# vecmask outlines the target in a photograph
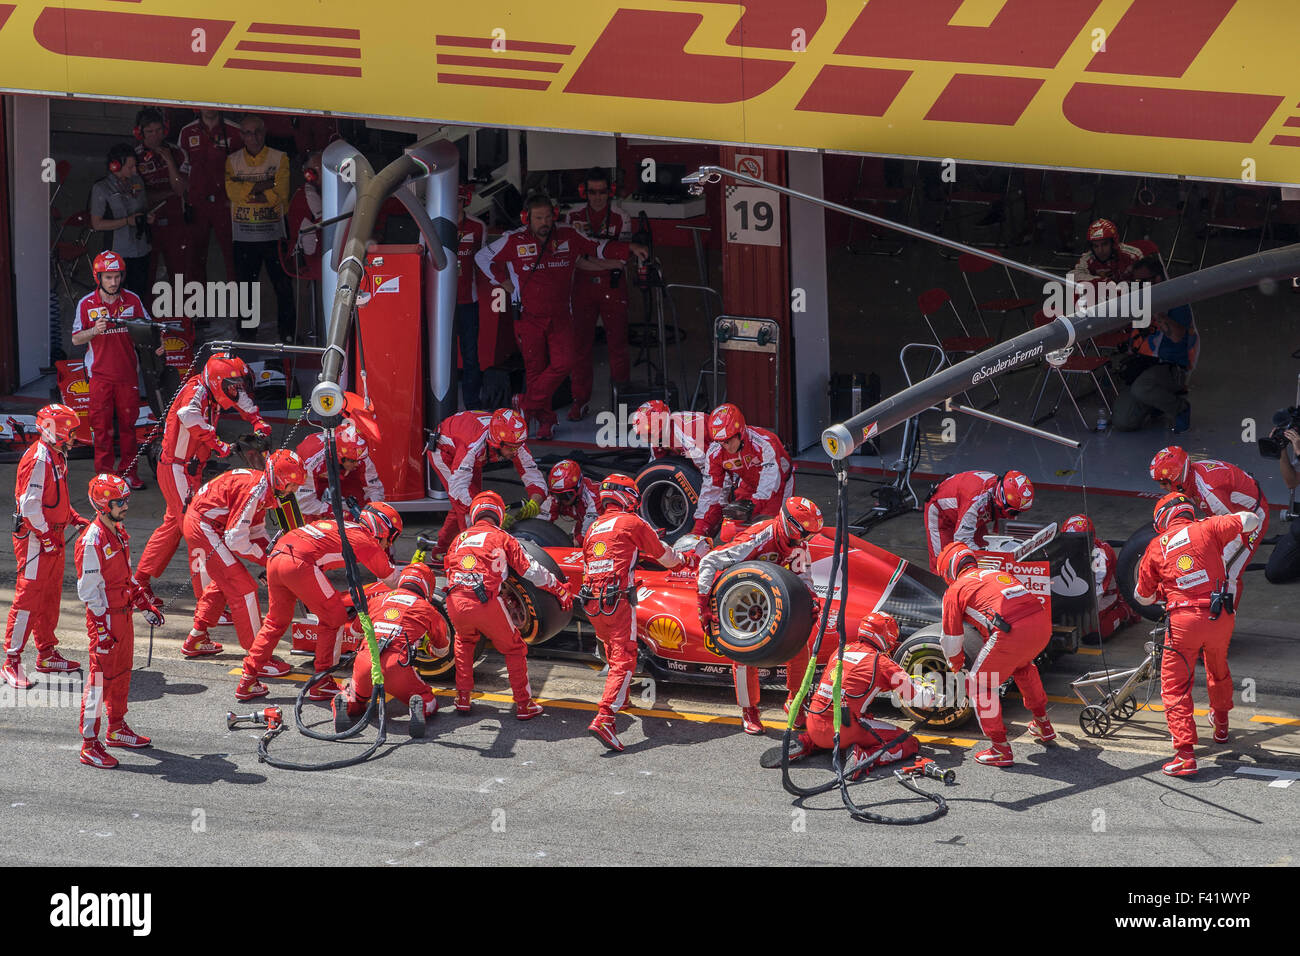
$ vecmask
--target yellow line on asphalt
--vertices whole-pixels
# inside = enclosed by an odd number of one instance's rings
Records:
[[[1255,722],[1284,725],[1300,725],[1300,719],[1278,717],[1266,715],[1255,715],[1250,718],[1251,722]]]
[[[298,682],[305,682],[310,679],[310,675],[294,672],[292,672],[277,678],[263,677],[259,679],[266,680],[282,680]],[[243,670],[241,666],[240,668],[229,669],[228,674],[231,676],[243,676]]]
[[[1080,648],[1075,651],[1076,654],[1086,656],[1102,656],[1103,653],[1101,649],[1089,648]]]

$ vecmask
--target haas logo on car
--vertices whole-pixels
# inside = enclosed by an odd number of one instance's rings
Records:
[[[1051,583],[1051,592],[1066,597],[1076,597],[1086,594],[1089,588],[1089,581],[1076,574],[1068,559],[1062,564],[1059,574],[1053,577]]]
[[[675,617],[668,615],[657,615],[649,620],[645,628],[645,638],[652,646],[656,652],[664,650],[677,651],[681,649],[685,642],[685,635],[682,623]]]

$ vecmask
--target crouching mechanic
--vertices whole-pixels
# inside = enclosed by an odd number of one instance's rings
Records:
[[[999,476],[987,471],[970,471],[953,475],[939,484],[924,504],[924,521],[931,572],[939,573],[939,555],[946,546],[955,541],[974,549],[982,549],[990,530],[998,520],[1015,517],[1032,507],[1034,496],[1034,484],[1023,474],[1015,470]]]
[[[189,550],[191,570],[199,597],[191,630],[181,649],[183,656],[196,657],[221,653],[222,645],[208,639],[208,629],[216,624],[223,607],[229,605],[239,644],[248,653],[262,622],[257,584],[238,558],[242,557],[264,567],[270,544],[265,532],[266,512],[277,504],[276,496],[293,494],[306,478],[305,470],[294,452],[279,449],[268,456],[264,470],[234,469],[218,476],[200,488],[186,512],[183,529]],[[259,676],[280,677],[292,670],[287,663],[274,657],[262,670]]]
[[[719,625],[712,591],[714,583],[724,570],[742,561],[768,561],[786,567],[797,575],[807,587],[813,603],[815,627],[820,614],[821,602],[814,590],[810,572],[811,560],[806,541],[824,527],[823,516],[818,506],[807,498],[792,496],[784,501],[777,516],[758,523],[739,533],[729,544],[711,551],[701,559],[697,580],[698,605],[701,624],[707,631]],[[758,669],[738,664],[734,667],[734,680],[745,733],[759,735],[763,733],[759,707],[760,693]],[[788,693],[784,708],[787,712],[802,682],[808,659],[807,646],[787,663],[786,685]]]
[[[351,497],[361,506],[384,500],[385,490],[371,457],[369,444],[359,432],[351,419],[345,419],[335,430],[335,446],[339,464],[340,493],[344,498]],[[307,520],[330,515],[327,445],[323,434],[317,433],[309,436],[298,445],[296,451],[307,472],[307,479],[299,489],[296,496],[297,504],[302,517]]]
[[[153,598],[151,582],[162,575],[175,554],[181,538],[184,512],[201,485],[204,468],[213,453],[222,458],[229,456],[234,449],[219,437],[216,426],[222,411],[236,411],[249,422],[258,436],[268,439],[272,431],[249,395],[250,370],[240,358],[223,355],[215,355],[207,360],[201,373],[193,376],[183,385],[172,405],[166,420],[157,471],[158,483],[166,504],[163,522],[152,534],[145,545],[136,570],[136,581]]]
[[[134,636],[132,610],[140,610],[155,627],[164,623],[154,601],[132,580],[128,540],[124,522],[131,491],[125,479],[105,472],[90,480],[89,497],[96,516],[78,540],[74,550],[78,598],[86,603],[86,620],[89,639],[89,672],[82,695],[80,726],[82,740],[80,763],[103,769],[115,768],[119,762],[106,752],[98,738],[101,712],[108,713],[107,746],[141,748],[150,746],[150,738],[133,731],[125,722],[133,658]]]
[[[566,518],[573,522],[574,545],[580,547],[598,512],[597,497],[599,485],[582,474],[580,466],[571,460],[562,460],[551,468],[547,480],[548,496],[542,504],[538,517],[553,524],[559,518]]]
[[[672,412],[667,404],[660,400],[652,399],[638,407],[631,419],[633,434],[650,448],[652,461],[674,454],[686,458],[704,474],[708,447],[708,426],[709,414],[702,412]]]
[[[940,555],[941,572],[948,587],[943,598],[941,646],[954,675],[964,666],[964,625],[970,623],[984,640],[983,647],[966,676],[966,692],[973,705],[982,731],[990,740],[990,747],[974,756],[979,763],[1006,768],[1014,763],[1002,717],[999,690],[1002,683],[1013,676],[1025,704],[1033,716],[1028,728],[1033,736],[1043,743],[1054,741],[1057,735],[1046,715],[1047,698],[1034,660],[1050,642],[1052,630],[1050,610],[1014,577],[1000,570],[981,570],[971,549],[960,542],[951,542]]]
[[[572,607],[572,598],[566,588],[551,572],[534,562],[517,540],[501,529],[506,505],[496,492],[482,492],[471,501],[468,516],[471,525],[456,538],[446,555],[445,566],[449,589],[445,605],[455,633],[456,710],[464,714],[471,710],[474,654],[480,636],[486,637],[505,658],[517,719],[528,720],[543,713],[543,707],[533,700],[527,666],[527,646],[509,615],[499,591],[510,570],[556,597],[566,611]]]
[[[692,533],[703,536],[715,533],[720,523],[729,485],[734,488],[733,500],[752,502],[751,515],[755,518],[775,516],[779,513],[783,501],[793,495],[794,479],[791,459],[777,436],[766,429],[748,426],[738,407],[732,404],[722,404],[708,418],[707,435],[710,442],[706,454],[703,480]]]
[[[1091,533],[1094,537],[1094,546],[1092,554],[1092,567],[1094,579],[1094,589],[1098,604],[1100,638],[1107,638],[1126,625],[1140,619],[1140,615],[1128,604],[1120,593],[1116,572],[1117,560],[1113,549],[1107,542],[1096,537],[1094,525],[1086,515],[1073,515],[1061,525],[1061,532]]]
[[[337,664],[350,608],[323,572],[343,567],[342,535],[336,520],[317,520],[283,534],[275,544],[267,561],[268,609],[243,665],[243,674],[234,694],[240,702],[266,696],[270,690],[257,678],[272,661],[272,652],[289,626],[298,600],[317,618],[323,632],[316,642],[314,665],[315,673],[329,672]],[[399,514],[388,503],[378,502],[364,507],[358,524],[345,523],[344,532],[358,562],[391,588],[398,584],[398,574],[390,557],[392,548],[403,527]],[[308,690],[307,699],[324,702],[340,690],[333,677],[324,677]],[[332,632],[332,640],[323,636]]]
[[[413,665],[418,650],[440,659],[450,652],[450,640],[443,617],[429,602],[435,591],[435,574],[424,562],[415,562],[400,570],[395,588],[370,599],[368,608],[378,645],[385,692],[410,704],[410,736],[423,737],[426,719],[437,713],[438,703],[432,688],[419,677]],[[364,712],[373,690],[369,644],[363,640],[354,659],[352,677],[333,701],[336,731],[340,732],[353,724]]]
[[[1189,497],[1177,492],[1165,495],[1154,508],[1153,525],[1158,535],[1149,543],[1139,563],[1135,599],[1146,606],[1163,599],[1168,615],[1168,639],[1161,661],[1161,695],[1176,757],[1161,768],[1167,776],[1193,775],[1197,769],[1193,748],[1198,741],[1192,698],[1196,659],[1203,656],[1215,743],[1228,742],[1228,716],[1233,704],[1233,687],[1227,657],[1234,621],[1227,571],[1221,558],[1227,546],[1256,530],[1261,522],[1254,512],[1244,511],[1197,520],[1195,506]]]
[[[73,509],[67,485],[67,454],[80,421],[75,411],[66,405],[52,404],[41,408],[36,417],[40,437],[25,450],[18,466],[15,482],[15,521],[12,540],[17,569],[13,601],[6,622],[4,680],[16,689],[29,689],[34,683],[25,675],[20,658],[30,633],[37,646],[36,670],[44,673],[77,671],[82,667],[78,662],[64,658],[57,650],[58,642],[55,632],[59,617],[65,566],[65,528],[69,523],[78,528],[90,523]]]
[[[683,564],[681,557],[637,514],[639,495],[633,478],[618,473],[607,476],[598,487],[600,516],[587,532],[583,544],[583,586],[581,597],[595,633],[604,646],[608,672],[599,709],[588,730],[609,749],[621,752],[624,748],[616,734],[616,714],[625,704],[637,661],[637,632],[634,571],[642,553],[670,570]]]
[[[524,484],[530,502],[520,514],[520,518],[536,517],[546,496],[546,484],[526,444],[527,426],[520,414],[510,409],[500,409],[491,414],[469,411],[450,416],[439,425],[435,444],[426,451],[431,466],[437,473],[450,498],[451,509],[444,520],[432,556],[443,555],[453,540],[464,528],[472,499],[482,491],[482,468],[487,461],[510,460]]]
[[[844,709],[840,735],[840,747],[852,746],[843,771],[847,779],[856,780],[874,766],[891,763],[917,754],[919,746],[914,736],[890,723],[873,719],[867,711],[878,693],[897,693],[901,703],[923,707],[943,706],[943,700],[934,687],[909,676],[890,656],[898,644],[898,625],[890,614],[872,611],[861,620],[856,637],[845,645],[841,678],[841,705]],[[833,710],[835,667],[827,667],[808,707],[807,729],[797,737],[789,758],[792,762],[820,749],[831,749],[834,745],[834,714]]]

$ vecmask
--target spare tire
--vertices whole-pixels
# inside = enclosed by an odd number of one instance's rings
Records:
[[[572,536],[557,525],[539,518],[530,518],[516,521],[509,530],[512,535],[522,541],[531,541],[542,547],[574,548]]]
[[[505,604],[507,612],[527,644],[536,645],[549,640],[570,624],[572,611],[564,611],[556,598],[520,576],[512,570],[502,585],[500,595]],[[520,544],[533,560],[548,570],[562,582],[567,580],[557,563],[535,542],[520,538]]]
[[[719,623],[715,634],[710,640],[716,653],[746,666],[773,667],[787,662],[807,646],[813,623],[812,599],[807,587],[798,576],[786,568],[764,561],[745,561],[727,569],[716,579],[711,596],[712,606]]]
[[[701,472],[688,459],[670,456],[650,462],[637,473],[635,480],[641,499],[640,515],[653,526],[662,529],[661,538],[669,545],[691,530],[703,483]]]
[[[1159,621],[1164,614],[1159,604],[1143,605],[1135,599],[1138,564],[1148,544],[1157,536],[1152,524],[1148,522],[1131,534],[1123,546],[1117,558],[1116,579],[1122,597],[1144,618],[1151,621]]]
[[[920,629],[901,642],[894,651],[893,658],[910,676],[932,681],[941,692],[950,692],[957,686],[940,644],[941,624],[932,624]],[[925,727],[939,729],[956,728],[968,722],[974,713],[973,705],[968,698],[959,706],[925,709],[902,705],[903,712]],[[968,665],[973,660],[981,643],[978,635],[967,625],[964,648]]]

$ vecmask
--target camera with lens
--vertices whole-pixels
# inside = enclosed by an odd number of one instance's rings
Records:
[[[1276,460],[1280,457],[1289,441],[1284,434],[1286,430],[1295,430],[1300,433],[1300,407],[1290,407],[1274,413],[1272,420],[1273,427],[1267,437],[1258,439],[1257,443],[1259,451],[1262,457]]]

